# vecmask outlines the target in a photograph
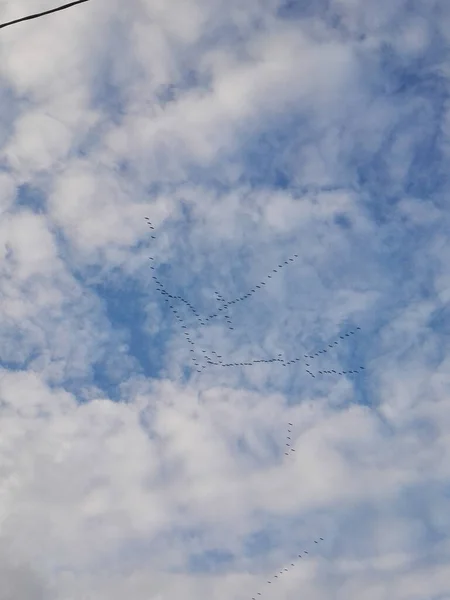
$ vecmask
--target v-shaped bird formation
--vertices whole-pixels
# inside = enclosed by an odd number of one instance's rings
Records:
[[[307,558],[310,553],[308,550],[303,550],[303,552],[299,553],[293,561],[289,563],[289,565],[282,568],[270,577],[268,578],[264,587],[260,586],[260,591],[256,592],[255,596],[249,597],[253,600],[257,600],[257,598],[269,593],[272,589],[274,584],[276,584],[281,578],[286,576],[286,574],[293,570],[301,563],[302,559]],[[314,540],[314,544],[319,544],[324,540],[321,536],[316,540]]]
[[[305,367],[305,371],[313,378],[322,375],[340,376],[355,375],[364,370],[363,366],[347,370],[327,369],[317,369],[313,372],[311,368],[311,362],[331,352],[334,348],[361,329],[357,327],[353,330],[339,335],[339,339],[327,344],[327,347],[300,356],[292,357],[287,361],[280,353],[277,357],[271,357],[233,361],[224,359],[223,355],[213,350],[200,347],[191,330],[193,323],[189,325],[181,306],[187,308],[192,314],[200,327],[206,327],[211,320],[221,315],[225,318],[229,329],[234,330],[229,312],[230,307],[249,298],[259,290],[260,292],[268,282],[264,280],[244,294],[232,300],[226,301],[219,292],[215,290],[215,299],[220,305],[216,313],[204,317],[197,308],[185,298],[180,295],[171,294],[154,273],[152,277],[158,291],[178,322],[190,347],[191,361],[197,372],[201,373],[207,368],[215,367],[228,368],[246,367],[264,364],[278,364],[285,367],[302,362]],[[295,254],[287,260],[278,264],[278,269],[273,269],[271,274],[267,275],[266,279],[271,279],[274,273],[294,262],[299,254]],[[151,232],[151,238],[156,239],[154,233],[155,229],[149,218],[145,217]],[[151,264],[149,268],[153,271],[157,271],[154,257],[149,257]]]

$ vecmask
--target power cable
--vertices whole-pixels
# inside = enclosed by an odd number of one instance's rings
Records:
[[[34,14],[14,20],[6,23],[0,24],[0,29],[25,21],[34,19],[56,12],[60,11],[85,2],[90,0],[76,0],[74,1],[59,7],[52,9],[39,13]]]

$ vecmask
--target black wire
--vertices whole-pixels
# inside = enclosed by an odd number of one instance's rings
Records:
[[[20,22],[38,18],[45,15],[49,14],[66,9],[75,5],[83,3],[90,0],[76,0],[65,5],[52,9],[39,13],[38,13],[14,20],[6,23],[0,24],[0,29]]]

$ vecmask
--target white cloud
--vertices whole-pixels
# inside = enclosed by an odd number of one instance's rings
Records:
[[[285,8],[282,19],[277,2],[103,2],[97,0],[62,13],[2,31],[0,38],[2,93],[0,201],[1,311],[0,336],[0,557],[0,600],[51,598],[242,598],[264,590],[264,597],[352,598],[397,600],[445,595],[449,588],[448,424],[448,232],[446,164],[446,110],[442,82],[447,83],[445,12],[438,1],[407,15],[405,3],[344,2]],[[314,370],[366,368],[359,376],[310,378],[302,363],[187,372],[192,349],[151,280],[150,251],[156,271],[174,297],[180,295],[207,314],[216,310],[215,290],[228,299],[240,296],[296,252],[296,262],[279,271],[263,290],[230,309],[234,332],[218,317],[209,328],[188,323],[197,356],[215,350],[232,362],[283,354],[289,359],[325,347],[358,324],[362,331],[312,360]],[[29,2],[1,4],[2,20],[29,13]],[[290,571],[269,591],[266,578],[285,565]],[[295,453],[284,455],[288,421]],[[293,557],[309,547],[311,554],[290,570]],[[179,301],[178,314],[187,319],[188,309]],[[142,217],[148,216],[156,229],[149,230]],[[213,552],[230,554],[223,563]],[[33,10],[50,8],[43,0]]]

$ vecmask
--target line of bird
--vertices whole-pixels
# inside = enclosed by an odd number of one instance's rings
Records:
[[[290,435],[287,435],[285,439],[290,441],[286,441],[286,447],[290,448],[288,453],[286,450],[285,455],[288,456],[291,452],[295,452],[295,450],[296,449],[292,448],[292,442],[291,437]],[[290,434],[293,432],[292,431],[289,427],[291,427],[294,425],[293,424],[289,422],[288,424],[288,430],[287,429],[288,434]]]
[[[187,341],[191,346],[191,360],[199,373],[209,367],[218,366],[225,368],[251,366],[259,364],[269,364],[278,363],[285,367],[300,362],[304,359],[312,360],[327,353],[329,349],[333,349],[343,340],[355,334],[361,328],[357,327],[353,330],[342,335],[336,340],[328,344],[328,348],[324,348],[315,352],[303,355],[303,358],[297,357],[287,360],[283,359],[280,353],[276,358],[262,359],[255,359],[243,361],[224,362],[223,357],[213,350],[208,351],[216,357],[209,356],[207,349],[198,347],[188,330],[187,323],[180,312],[175,308],[174,303],[179,301],[189,308],[201,325],[205,326],[208,321],[217,314],[205,318],[201,316],[198,310],[187,300],[180,295],[170,294],[159,279],[154,275],[152,276],[158,290],[184,331]],[[309,368],[311,363],[305,361],[306,372],[314,379],[316,374],[325,375],[336,375],[340,376],[357,374],[364,370],[363,366],[351,370],[339,371],[333,369],[329,370],[317,370],[315,375]],[[250,296],[255,290],[223,306],[245,299]],[[195,351],[200,351],[205,362],[201,365]],[[229,315],[224,313],[226,319],[230,329],[234,329],[231,325],[231,319]],[[216,291],[216,299],[221,302],[225,302],[224,298]],[[153,232],[154,227],[149,218],[145,217],[148,225]],[[150,257],[150,261],[155,261],[154,257]],[[151,238],[157,239],[152,233]],[[156,270],[152,264],[151,269]],[[286,260],[284,264],[290,264]]]
[[[266,586],[277,582],[274,580],[279,580],[281,576],[288,572],[293,568],[295,568],[299,561],[295,559],[288,568],[284,567],[270,578],[267,582]],[[309,551],[305,550],[304,549],[303,553],[297,554],[297,558],[301,559],[309,555]],[[251,600],[257,600],[257,596],[262,596],[264,592],[258,591],[256,595],[251,598]],[[314,540],[314,544],[318,544],[324,540],[321,536],[318,540]]]
[[[298,254],[294,254],[294,255],[286,260],[280,264],[278,264],[278,268],[272,269],[271,274],[266,275],[266,276],[260,283],[256,285],[245,294],[241,296],[228,301],[224,300],[224,304],[222,310],[227,310],[231,306],[238,303],[248,299],[259,290],[262,290],[264,286],[269,282],[265,280],[272,279],[274,273],[278,273],[279,269],[283,268],[296,260],[299,256]],[[220,316],[216,313],[210,315],[206,318],[206,322]]]
[[[219,292],[215,291],[216,300],[220,305],[218,312],[203,318],[198,310],[187,300],[180,295],[170,294],[159,279],[154,274],[153,278],[160,293],[184,331],[187,341],[191,346],[190,352],[195,355],[196,344],[188,330],[187,325],[182,315],[174,306],[174,301],[180,301],[190,310],[202,326],[206,326],[208,322],[222,314],[225,318],[230,330],[233,330],[231,319],[226,310],[231,306],[249,298],[266,284],[265,280],[250,290],[247,294],[227,302]],[[264,359],[258,359],[242,362],[224,362],[223,357],[213,350],[208,352],[216,357],[213,359],[204,348],[199,349],[207,363],[200,365],[196,356],[190,357],[199,372],[210,366],[232,367],[251,366],[258,364],[268,364],[279,363],[285,367],[303,360],[314,360],[337,346],[340,342],[353,335],[362,328],[356,326],[356,329],[342,335],[326,348],[289,360],[285,360],[280,353],[276,358]],[[275,574],[268,580],[266,585],[271,585],[277,581],[286,573],[296,566],[298,561],[294,560],[287,568],[285,567]],[[296,451],[292,446],[292,431],[293,423],[289,422],[285,444],[286,448],[285,455],[288,456]],[[316,371],[320,374],[335,374],[339,375],[356,374],[365,368],[360,366],[358,370],[342,371],[331,370]],[[299,256],[295,255],[283,264],[277,266],[281,269]],[[309,550],[305,550],[298,555],[298,559],[308,556]],[[264,594],[260,590],[251,600],[256,600]],[[146,216],[149,227],[154,231],[154,227]],[[319,540],[314,540],[315,545],[324,540],[320,536]],[[316,376],[307,368],[306,370],[312,377]],[[310,367],[310,362],[305,362],[306,367]],[[273,275],[268,275],[266,279],[271,279]],[[277,273],[278,269],[274,269],[272,273]],[[152,270],[156,270],[154,266],[150,266]],[[152,239],[156,239],[156,236],[152,235]],[[149,260],[154,261],[153,256]]]

